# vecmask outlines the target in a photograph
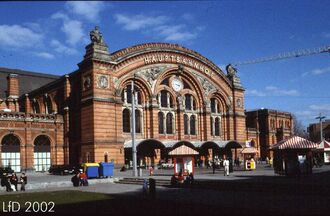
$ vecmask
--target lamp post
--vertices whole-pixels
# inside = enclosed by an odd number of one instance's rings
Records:
[[[131,133],[132,139],[132,147],[133,165],[133,176],[136,177],[137,177],[137,154],[135,142],[135,127],[136,129],[135,120],[135,87],[134,89],[135,73],[131,82],[132,101],[132,112],[131,110],[132,116],[132,129]]]
[[[323,131],[322,120],[326,118],[326,117],[321,115],[321,112],[318,117],[314,118],[317,119],[321,120],[320,121],[320,142],[324,141],[323,140]]]

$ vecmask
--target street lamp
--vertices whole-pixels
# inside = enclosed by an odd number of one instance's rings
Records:
[[[323,133],[322,120],[326,118],[326,117],[321,115],[321,113],[319,113],[319,116],[314,119],[319,119],[320,121],[320,140],[322,143],[323,139]]]
[[[132,112],[131,110],[132,116],[132,130],[131,134],[132,138],[132,147],[133,165],[133,176],[136,177],[137,177],[137,154],[135,142],[135,127],[136,129],[135,120],[135,99],[136,101],[135,92],[136,94],[134,84],[135,78],[135,74],[133,75],[133,79],[131,82],[132,101]]]

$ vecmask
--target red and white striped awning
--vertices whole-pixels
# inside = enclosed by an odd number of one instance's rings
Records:
[[[271,147],[271,149],[275,150],[278,149],[282,150],[285,149],[311,149],[316,148],[320,145],[318,144],[313,142],[298,136],[294,136],[279,142]]]

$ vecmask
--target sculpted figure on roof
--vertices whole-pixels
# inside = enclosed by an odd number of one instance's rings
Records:
[[[90,38],[92,42],[99,43],[103,43],[103,38],[102,34],[99,30],[99,27],[97,26],[95,26],[95,29],[90,32]]]

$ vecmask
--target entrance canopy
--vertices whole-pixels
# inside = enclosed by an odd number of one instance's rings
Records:
[[[232,140],[222,141],[193,141],[173,140],[163,140],[165,141],[150,139],[138,139],[136,140],[135,141],[136,147],[137,147],[142,143],[146,142],[147,141],[153,141],[159,143],[160,143],[166,148],[172,148],[176,146],[177,144],[182,143],[187,143],[191,144],[196,148],[200,148],[211,144],[221,149],[228,148],[242,148],[242,145],[240,144],[236,141]],[[132,140],[129,140],[124,143],[124,148],[132,148]]]
[[[279,142],[272,147],[271,150],[279,150],[296,149],[313,149],[318,147],[320,145],[318,144],[313,142],[298,136],[294,136]]]

